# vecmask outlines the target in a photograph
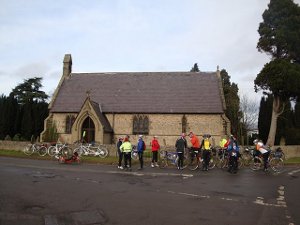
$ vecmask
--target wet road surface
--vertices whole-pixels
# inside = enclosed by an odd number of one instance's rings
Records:
[[[247,168],[240,170],[238,174],[230,174],[217,168],[207,172],[183,170],[178,171],[174,168],[161,169],[148,167],[141,171],[134,168],[131,172],[118,170],[116,166],[98,165],[64,165],[51,161],[34,160],[0,157],[0,225],[38,225],[42,224],[53,225],[124,224],[128,225],[143,224],[148,225],[183,224],[225,225],[229,224],[260,225],[264,224],[281,225],[287,225],[300,224],[299,205],[300,167],[288,167],[281,173],[277,174],[260,171],[251,171]]]

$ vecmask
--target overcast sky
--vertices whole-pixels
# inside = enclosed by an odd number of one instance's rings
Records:
[[[196,62],[201,71],[216,71],[218,64],[221,69],[226,69],[231,77],[231,81],[237,83],[242,94],[252,95],[259,97],[254,91],[253,81],[269,58],[265,53],[259,53],[256,48],[259,37],[257,30],[262,18],[262,14],[268,5],[269,0],[79,0],[0,0],[0,94],[8,95],[14,87],[28,78],[37,77],[43,77],[43,90],[50,96],[54,91],[62,74],[64,54],[72,54],[73,64],[73,72],[147,72],[170,71],[189,71]],[[293,0],[299,4],[300,0]]]

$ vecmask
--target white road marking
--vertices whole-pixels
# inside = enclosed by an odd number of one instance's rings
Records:
[[[285,198],[284,193],[285,195],[284,188],[286,187],[282,186],[279,186],[277,191],[279,195],[278,196],[276,199],[277,200],[277,204],[266,203],[264,202],[264,198],[262,197],[257,197],[255,201],[253,202],[256,204],[267,206],[280,207],[288,208],[287,207],[287,205],[285,201]]]
[[[180,192],[177,194],[183,195],[195,197],[199,197],[199,195],[195,194],[186,193]]]
[[[288,173],[288,175],[292,176],[293,175],[296,173],[300,172],[300,169],[296,170],[294,170]]]

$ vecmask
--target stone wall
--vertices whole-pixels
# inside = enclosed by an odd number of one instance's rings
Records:
[[[182,120],[183,114],[146,114],[149,118],[149,134],[144,136],[144,140],[146,144],[149,144],[152,139],[154,135],[157,136],[159,141],[161,145],[174,146],[177,138],[179,137],[182,132]],[[221,114],[186,114],[185,116],[187,120],[186,133],[193,131],[196,135],[200,137],[204,134],[211,134],[212,138],[215,143],[219,143],[220,139],[225,133],[223,125],[223,120]],[[107,117],[114,131],[114,143],[116,143],[117,138],[120,136],[130,135],[131,141],[134,143],[136,143],[138,139],[138,135],[132,135],[133,119],[133,114],[108,114]]]
[[[150,143],[154,135],[157,136],[161,145],[174,146],[176,140],[182,132],[182,119],[184,115],[186,119],[186,133],[193,131],[196,135],[200,137],[204,134],[208,134],[212,135],[213,143],[218,143],[223,135],[225,135],[224,120],[224,115],[218,114],[142,114],[148,116],[149,120],[149,134],[144,136],[145,143]],[[111,143],[115,143],[119,136],[130,135],[132,143],[136,143],[138,139],[138,134],[133,136],[133,120],[134,114],[106,114],[108,120],[114,132]],[[76,127],[76,131],[73,126],[72,130],[72,134],[66,134],[65,132],[66,116],[69,114],[63,113],[53,113],[53,120],[56,124],[58,132],[62,142],[72,143],[78,140],[80,135],[80,127]],[[99,121],[94,121],[95,127],[95,136],[96,142],[103,143],[103,134],[101,130],[98,126]],[[94,116],[93,120],[97,120]],[[76,124],[72,125],[76,126]]]

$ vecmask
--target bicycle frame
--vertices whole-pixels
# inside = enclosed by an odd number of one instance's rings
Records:
[[[59,155],[63,154],[62,150],[67,147],[67,145],[65,142],[64,144],[60,143],[56,143],[55,146],[50,146],[48,149],[48,154],[53,157],[58,158],[58,154]],[[72,152],[68,152],[71,150],[69,149],[67,149],[67,152],[63,153],[68,155]]]
[[[107,149],[100,146],[93,146],[92,144],[84,145],[81,142],[80,146],[74,149],[73,152],[73,153],[77,152],[81,157],[82,154],[86,156],[90,155],[94,156],[98,156],[102,158],[104,158],[108,155],[108,151]]]
[[[41,156],[45,156],[47,153],[47,149],[45,145],[43,144],[38,144],[34,143],[34,144],[29,145],[24,148],[23,152],[27,155],[31,155],[36,152],[37,153]]]
[[[177,166],[178,156],[176,152],[170,152],[166,151],[162,150],[164,151],[160,151],[160,159],[161,161],[159,166],[161,167],[159,168],[164,168],[170,166],[168,165],[172,165]]]
[[[275,172],[280,172],[282,169],[284,165],[282,157],[283,157],[283,154],[276,154],[276,150],[275,152],[271,151],[268,157],[268,167],[269,167]],[[263,158],[263,154],[255,154],[254,150],[253,153],[253,157],[252,162],[250,166],[251,169],[255,171],[261,169],[263,164],[264,164]]]

